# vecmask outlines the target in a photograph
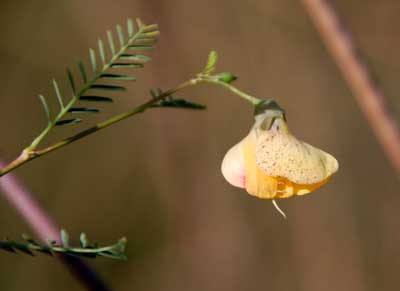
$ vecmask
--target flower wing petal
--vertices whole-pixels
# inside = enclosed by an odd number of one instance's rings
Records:
[[[238,143],[227,152],[224,158],[221,166],[221,170],[224,177],[231,185],[241,188],[245,188],[245,173],[243,156],[241,148],[241,143]]]

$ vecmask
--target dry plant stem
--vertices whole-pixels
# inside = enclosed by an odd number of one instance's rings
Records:
[[[156,98],[154,98],[138,106],[133,109],[106,120],[90,128],[47,147],[42,149],[36,150],[25,149],[19,157],[7,165],[1,168],[0,173],[0,177],[28,162],[43,155],[65,146],[71,143],[98,131],[114,124],[129,117],[142,112],[149,108],[154,104],[163,99],[183,89],[202,83],[207,83],[220,85],[244,99],[248,101],[253,105],[257,105],[260,100],[241,91],[229,84],[215,80],[212,76],[206,76],[200,75],[184,83],[183,83],[174,89],[169,90],[163,93]]]
[[[33,195],[27,190],[19,179],[14,174],[10,174],[0,179],[0,189],[4,196],[29,225],[40,239],[42,241],[47,243],[49,239],[54,240],[60,243],[60,229],[46,212],[33,197]],[[57,256],[67,267],[72,274],[84,285],[87,290],[110,290],[98,275],[84,262],[81,259],[69,256],[58,254]],[[4,162],[0,161],[0,167],[4,166]]]
[[[370,124],[378,140],[381,144],[389,160],[392,164],[396,172],[400,177],[400,135],[398,127],[394,117],[390,110],[385,97],[382,91],[372,78],[365,64],[358,53],[352,37],[340,19],[330,1],[324,0],[302,0],[303,3],[316,27],[320,33],[322,38],[337,64],[341,70],[358,103]]]

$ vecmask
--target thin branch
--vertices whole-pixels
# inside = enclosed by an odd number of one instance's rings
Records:
[[[71,143],[81,139],[100,130],[110,126],[129,117],[143,112],[147,109],[153,107],[153,105],[171,95],[183,89],[202,83],[207,83],[222,86],[250,103],[255,107],[261,100],[245,93],[233,86],[223,81],[220,81],[218,75],[212,76],[201,74],[185,82],[173,89],[163,92],[155,98],[153,98],[129,111],[125,112],[101,122],[96,125],[77,134],[55,143],[45,148],[33,151],[29,151],[29,148],[23,151],[19,157],[7,165],[2,168],[0,166],[0,177],[30,161],[41,156],[63,147]]]
[[[175,93],[180,90],[194,85],[199,82],[191,80],[182,84],[176,88],[162,93],[157,98],[153,98],[129,111],[123,113],[106,120],[100,123],[77,134],[55,143],[45,148],[38,150],[30,151],[26,149],[22,153],[19,157],[7,165],[1,167],[0,173],[0,177],[30,161],[43,155],[65,146],[71,143],[96,132],[131,116],[140,113],[149,108],[154,104],[163,99]]]
[[[331,3],[327,0],[302,0],[304,5],[327,47],[342,73],[357,100],[360,107],[374,132],[376,137],[381,144],[388,159],[392,164],[398,175],[400,175],[400,135],[397,123],[390,109],[386,98],[381,89],[372,78],[365,63],[360,56],[350,33],[345,27]]]
[[[14,174],[10,174],[0,179],[0,189],[4,196],[23,218],[26,222],[43,242],[47,243],[49,239],[61,244],[60,235],[60,229],[49,215],[34,198],[32,194],[28,191],[19,179]],[[75,257],[63,255],[57,255],[73,275],[89,290],[110,290],[102,279],[83,261]],[[0,159],[0,166],[6,165]]]

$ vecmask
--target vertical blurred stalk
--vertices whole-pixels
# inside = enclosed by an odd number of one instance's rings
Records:
[[[394,117],[391,112],[385,96],[380,88],[372,78],[365,63],[358,52],[351,35],[339,17],[329,0],[302,0],[304,5],[327,47],[357,100],[360,107],[370,124],[387,157],[392,164],[399,177],[400,175],[400,134]]]
[[[49,239],[54,240],[60,243],[60,229],[53,220],[39,204],[18,178],[12,173],[10,173],[5,176],[0,178],[0,190],[8,201],[18,212],[41,240],[46,243],[47,243]],[[102,279],[85,262],[78,258],[65,255],[57,255],[57,256],[75,277],[79,280],[81,284],[85,286],[86,290],[98,290],[103,291],[110,290]],[[0,160],[0,168],[4,167],[7,164]]]

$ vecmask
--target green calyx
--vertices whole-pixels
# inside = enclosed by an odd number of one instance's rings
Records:
[[[283,116],[284,120],[285,118],[285,112],[283,108],[274,100],[270,99],[266,99],[268,100],[262,100],[257,104],[255,106],[254,112],[254,116],[264,114],[268,111],[269,111],[273,114],[270,115]]]

